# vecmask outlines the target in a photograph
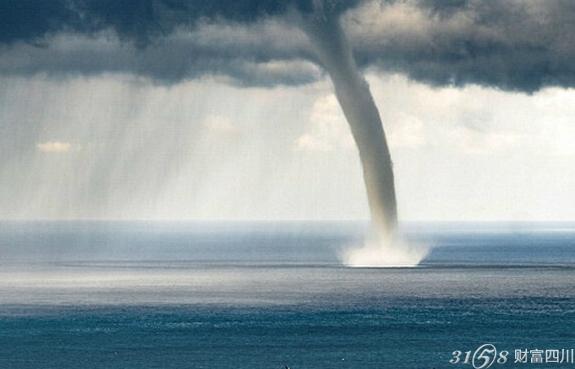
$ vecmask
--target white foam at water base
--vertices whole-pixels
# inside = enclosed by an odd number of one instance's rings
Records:
[[[411,244],[402,239],[390,242],[378,241],[368,241],[361,247],[350,248],[342,253],[341,257],[342,261],[346,266],[353,267],[415,267],[429,254],[429,249],[427,246]]]

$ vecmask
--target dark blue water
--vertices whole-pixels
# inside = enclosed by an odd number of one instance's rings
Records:
[[[0,368],[123,368],[282,368],[284,364],[293,368],[473,368],[472,364],[449,364],[453,350],[473,351],[482,344],[491,343],[500,351],[510,351],[507,362],[490,367],[575,367],[572,363],[514,364],[514,349],[575,349],[575,225],[563,224],[417,224],[406,227],[408,238],[431,245],[432,251],[420,268],[342,268],[337,257],[342,249],[362,241],[363,224],[331,223],[219,224],[88,222],[82,223],[0,223]]]

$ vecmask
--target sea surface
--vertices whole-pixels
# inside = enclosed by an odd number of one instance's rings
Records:
[[[403,231],[412,242],[430,246],[431,252],[418,268],[350,268],[342,266],[339,256],[345,249],[361,244],[366,224],[347,222],[210,223],[194,222],[0,222],[0,369],[133,369],[168,368],[325,369],[480,368],[482,352],[490,358],[491,368],[575,368],[575,363],[530,363],[537,351],[565,353],[575,348],[575,223],[548,223],[406,224]],[[515,363],[515,350],[527,351],[527,363]],[[459,364],[451,364],[456,350],[461,351]]]

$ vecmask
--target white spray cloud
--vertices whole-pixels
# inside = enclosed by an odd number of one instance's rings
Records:
[[[353,247],[346,250],[340,255],[345,265],[352,267],[411,267],[415,266],[428,255],[429,248],[423,245],[416,245],[411,242],[409,243],[401,239],[397,239],[390,243],[383,243],[380,239],[376,242],[368,240],[362,247]]]

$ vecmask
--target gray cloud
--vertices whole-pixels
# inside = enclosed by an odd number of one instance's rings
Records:
[[[531,92],[546,86],[572,87],[575,83],[575,67],[572,62],[575,55],[575,2],[562,0],[492,1],[466,0],[441,1],[433,0],[412,1],[408,0],[379,4],[369,4],[350,15],[348,24],[353,34],[358,57],[364,66],[374,65],[379,69],[407,74],[410,78],[435,85],[464,85],[470,83],[497,87],[503,89]]]
[[[163,83],[170,83],[211,75],[223,76],[233,83],[252,85],[303,84],[317,80],[321,74],[305,37],[290,20],[290,8],[305,11],[309,1],[210,1],[158,0],[104,1],[76,0],[46,5],[44,1],[22,0],[21,13],[15,13],[14,0],[0,1],[0,18],[9,18],[11,22],[0,22],[0,73],[7,75],[26,75],[44,73],[51,75],[117,73],[135,74]],[[457,85],[474,84],[531,92],[546,86],[572,87],[575,83],[575,67],[572,62],[575,55],[575,3],[568,0],[489,0],[398,0],[396,1],[330,2],[338,12],[344,12],[344,25],[349,34],[359,63],[362,67],[406,74],[412,79],[435,85]],[[33,16],[30,9],[40,9]]]
[[[218,28],[210,25],[193,32],[180,32],[174,33],[147,47],[140,48],[130,43],[122,43],[114,34],[104,33],[94,36],[65,34],[52,37],[47,46],[41,47],[25,43],[5,48],[0,59],[0,71],[5,74],[23,76],[34,74],[45,74],[62,77],[69,75],[95,75],[108,73],[131,74],[149,78],[157,83],[170,84],[189,79],[199,78],[206,75],[220,76],[235,84],[247,84],[259,86],[272,86],[278,84],[296,85],[309,83],[318,79],[321,74],[319,68],[305,57],[305,51],[300,46],[306,42],[300,39],[293,43],[285,42],[280,46],[281,34],[274,24],[233,27],[224,25],[218,31],[213,32]]]

